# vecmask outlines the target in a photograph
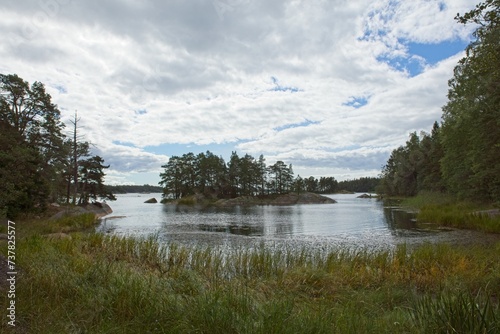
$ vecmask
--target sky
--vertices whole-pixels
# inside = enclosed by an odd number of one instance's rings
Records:
[[[13,1],[0,2],[0,74],[16,74],[28,82],[42,81],[61,111],[61,120],[67,124],[66,133],[71,134],[70,121],[77,111],[82,139],[93,143],[93,154],[99,154],[110,165],[105,179],[108,184],[158,184],[162,165],[167,163],[170,156],[210,151],[228,161],[232,150],[258,158],[263,153],[268,166],[279,160],[293,165],[294,174],[304,177],[334,176],[338,181],[379,175],[393,149],[405,144],[410,132],[430,131],[434,122],[440,120],[453,70],[471,40],[474,27],[461,25],[453,18],[474,8],[477,1],[465,0],[170,0],[165,1],[113,0],[59,0]]]

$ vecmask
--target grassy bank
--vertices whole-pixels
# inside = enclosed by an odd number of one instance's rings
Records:
[[[39,232],[20,227],[16,252],[20,274],[16,283],[17,329],[19,333],[366,333],[444,333],[456,331],[462,333],[496,333],[500,331],[500,312],[498,302],[500,287],[500,243],[489,247],[458,247],[446,245],[425,245],[410,251],[403,245],[393,251],[339,250],[327,252],[308,249],[294,249],[285,247],[248,249],[244,248],[224,252],[215,248],[187,247],[172,244],[161,246],[155,238],[140,240],[90,233],[72,233],[72,239],[54,240],[41,235],[43,223],[38,223]],[[78,230],[90,218],[75,218],[54,223],[67,230]],[[5,310],[8,302],[4,293],[0,297],[0,308]],[[1,332],[11,332],[4,319]]]
[[[417,220],[422,223],[431,223],[443,226],[464,229],[470,229],[494,233],[500,233],[500,214],[488,214],[489,209],[495,209],[495,206],[490,203],[485,203],[465,201],[458,201],[452,196],[440,193],[424,192],[414,197],[405,199],[402,205],[418,209]]]

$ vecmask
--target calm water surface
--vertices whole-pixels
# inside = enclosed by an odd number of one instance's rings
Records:
[[[468,231],[434,230],[417,226],[413,213],[406,212],[393,204],[375,199],[358,199],[359,194],[347,195],[327,195],[339,203],[333,204],[278,206],[264,206],[221,208],[214,207],[199,209],[187,206],[178,206],[158,204],[147,204],[143,202],[152,197],[161,200],[161,194],[126,194],[117,196],[118,200],[110,203],[114,212],[103,219],[98,231],[119,235],[128,235],[140,237],[157,234],[161,240],[172,241],[183,244],[198,244],[216,246],[235,246],[266,243],[291,243],[322,247],[337,246],[381,248],[391,248],[400,243],[415,244],[430,242],[446,242],[459,243],[484,238],[482,234]]]

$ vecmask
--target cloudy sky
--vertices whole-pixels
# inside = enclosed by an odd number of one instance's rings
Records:
[[[61,111],[63,120],[67,125],[77,109],[84,138],[96,145],[94,151],[111,165],[106,179],[108,183],[157,184],[162,165],[173,155],[210,150],[227,161],[232,151],[257,157],[263,153],[268,165],[278,160],[293,164],[295,173],[305,177],[333,176],[339,180],[378,175],[393,149],[405,143],[411,131],[430,131],[433,121],[440,121],[441,107],[446,103],[447,83],[470,38],[473,27],[460,25],[454,19],[455,15],[472,9],[477,2],[470,0],[189,0],[148,1],[132,0],[87,1],[65,0],[9,1],[0,2],[0,74],[17,74],[29,82],[42,81]]]

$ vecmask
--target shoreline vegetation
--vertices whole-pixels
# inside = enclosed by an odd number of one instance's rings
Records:
[[[162,242],[155,236],[140,239],[107,235],[91,232],[98,221],[93,213],[63,217],[56,220],[32,219],[18,224],[17,264],[18,269],[16,330],[27,333],[72,332],[101,333],[291,333],[377,333],[394,332],[417,333],[497,333],[500,329],[500,314],[498,288],[500,284],[500,243],[473,245],[426,244],[410,248],[403,244],[389,251],[357,249],[314,250],[306,247],[298,249],[286,246],[229,249],[201,246],[187,246]],[[47,237],[61,232],[69,234],[70,238]],[[2,294],[0,307],[6,309],[8,300]],[[6,323],[2,321],[1,330],[7,330]]]
[[[464,200],[458,202],[455,197],[450,195],[438,192],[421,192],[416,196],[404,198],[401,202],[401,206],[417,211],[417,221],[422,224],[424,223],[437,225],[445,227],[474,230],[491,233],[500,233],[500,210],[497,203],[486,202],[478,201],[476,202]]]

